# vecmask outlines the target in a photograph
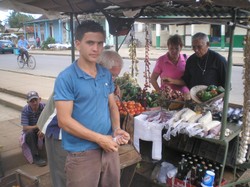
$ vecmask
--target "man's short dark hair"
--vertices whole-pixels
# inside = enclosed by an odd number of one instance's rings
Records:
[[[87,20],[82,22],[77,26],[75,34],[75,40],[81,41],[85,33],[90,32],[99,32],[103,34],[105,38],[105,32],[102,26],[98,23],[92,20]]]

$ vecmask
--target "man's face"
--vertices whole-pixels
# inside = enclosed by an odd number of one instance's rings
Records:
[[[81,58],[86,62],[96,63],[97,60],[103,50],[104,39],[105,39],[103,34],[98,32],[88,32],[86,33],[85,33],[81,41],[76,40],[75,44],[77,49],[80,53],[80,58]]]
[[[120,66],[113,66],[110,70],[110,71],[112,75],[112,80],[114,81],[118,76],[120,74],[121,68]]]
[[[39,104],[41,100],[41,98],[34,98],[29,101],[28,102],[29,106],[31,107],[33,111],[37,111],[39,107]]]
[[[192,42],[192,47],[196,55],[201,58],[203,56],[207,53],[208,49],[208,44],[207,42],[203,40],[198,39],[193,41]]]

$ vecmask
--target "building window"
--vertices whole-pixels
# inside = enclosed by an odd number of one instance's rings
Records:
[[[210,42],[213,43],[220,43],[221,41],[221,26],[219,25],[211,25],[211,35]]]

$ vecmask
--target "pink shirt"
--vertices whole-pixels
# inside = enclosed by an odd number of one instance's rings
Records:
[[[186,60],[183,54],[180,54],[180,57],[177,64],[172,63],[169,59],[168,57],[168,53],[162,56],[157,59],[156,64],[153,71],[154,72],[159,74],[161,79],[167,77],[169,77],[175,79],[181,79],[182,76],[185,70]],[[184,93],[190,92],[189,91],[189,89],[185,86],[179,86],[171,84],[166,83],[162,81],[161,82],[161,88],[164,88],[165,85],[169,86],[174,90],[178,90]]]

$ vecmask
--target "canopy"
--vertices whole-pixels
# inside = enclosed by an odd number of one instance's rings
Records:
[[[67,14],[72,13],[77,14],[100,13],[106,12],[105,13],[113,17],[135,17],[138,21],[162,23],[164,22],[176,24],[207,23],[211,23],[224,24],[229,23],[232,19],[232,15],[236,16],[237,24],[247,26],[247,19],[249,18],[250,10],[250,0],[174,0],[109,0],[42,0],[44,1],[36,0],[0,0],[0,9],[11,9],[22,12],[44,14],[50,18],[52,17],[56,17],[60,14]]]

